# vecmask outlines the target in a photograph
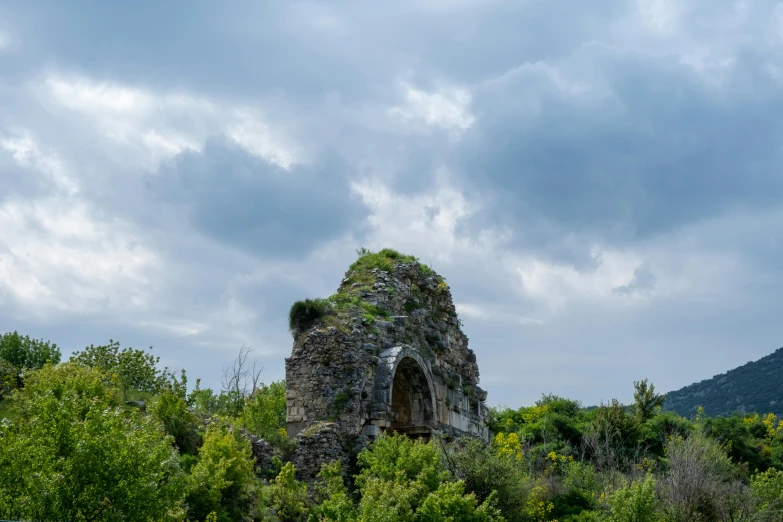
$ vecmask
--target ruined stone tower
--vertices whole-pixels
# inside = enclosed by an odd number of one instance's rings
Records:
[[[427,438],[436,433],[452,436],[470,435],[488,439],[486,393],[479,386],[479,373],[475,355],[461,329],[449,288],[444,279],[414,258],[387,249],[377,253],[364,252],[350,268],[336,293],[331,298],[297,303],[292,310],[293,351],[286,362],[287,410],[288,435],[299,439],[294,460],[302,476],[314,475],[323,463],[347,456],[383,432],[397,432]]]

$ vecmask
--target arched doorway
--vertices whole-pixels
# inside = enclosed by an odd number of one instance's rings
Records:
[[[418,361],[411,357],[404,357],[399,362],[395,371],[392,384],[391,405],[391,422],[390,431],[405,434],[411,437],[429,439],[432,428],[432,422],[434,418],[432,392],[429,381]]]

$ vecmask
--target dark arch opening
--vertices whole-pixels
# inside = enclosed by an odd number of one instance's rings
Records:
[[[418,437],[429,439],[432,431],[432,422],[434,418],[432,394],[425,373],[414,358],[404,357],[397,366],[393,379],[391,407],[392,417],[392,422],[389,429],[393,432],[406,434],[411,437]]]

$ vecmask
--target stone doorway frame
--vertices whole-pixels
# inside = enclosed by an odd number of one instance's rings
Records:
[[[394,395],[393,387],[395,375],[400,364],[406,359],[411,359],[421,372],[426,383],[430,401],[430,419],[411,425],[404,430],[408,435],[429,438],[435,428],[435,421],[438,417],[437,404],[437,399],[431,373],[429,366],[416,349],[412,347],[403,345],[390,348],[383,351],[379,356],[375,377],[374,400],[371,418],[373,420],[372,424],[384,431],[392,426],[392,403]]]

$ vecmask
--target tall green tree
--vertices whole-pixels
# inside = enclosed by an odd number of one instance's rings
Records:
[[[641,423],[645,422],[653,417],[663,406],[665,399],[665,395],[655,393],[655,386],[645,378],[641,381],[634,381],[634,403],[631,408],[631,410],[636,420]]]
[[[56,364],[60,362],[61,354],[57,345],[43,340],[38,340],[21,335],[17,331],[0,335],[0,401],[13,390],[22,386],[22,373],[26,370],[32,370],[41,368],[46,364]]]
[[[20,370],[27,369],[37,369],[43,367],[46,363],[56,364],[60,362],[61,354],[57,345],[43,340],[38,340],[25,336],[20,335],[17,331],[0,335],[0,360],[6,361]]]
[[[69,360],[77,364],[99,369],[116,380],[124,393],[132,390],[153,393],[158,392],[166,382],[167,371],[158,369],[159,358],[146,351],[130,348],[121,349],[119,342],[110,340],[108,345],[89,346],[82,351],[75,352]]]

